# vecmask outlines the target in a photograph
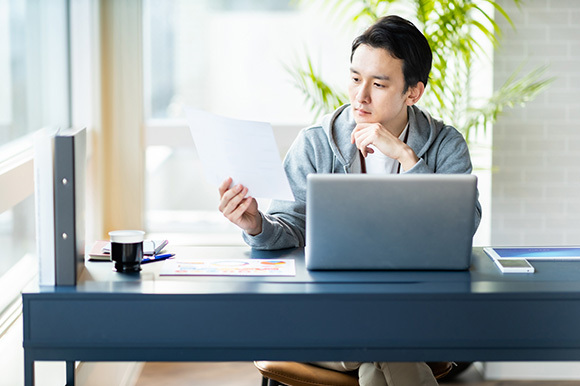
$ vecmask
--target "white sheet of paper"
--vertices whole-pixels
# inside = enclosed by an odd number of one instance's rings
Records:
[[[248,195],[257,198],[275,199],[295,201],[279,155],[272,128],[269,123],[232,119],[188,107],[186,111],[189,127],[206,176],[209,182],[218,186],[228,177],[232,177],[234,184],[242,184],[249,189]]]

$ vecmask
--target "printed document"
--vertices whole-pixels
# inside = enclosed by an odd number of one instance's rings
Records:
[[[160,276],[295,276],[296,273],[294,259],[242,259],[220,260],[213,259],[181,260],[176,259],[165,261]]]
[[[186,108],[188,124],[206,176],[209,182],[218,186],[228,177],[232,177],[234,185],[241,184],[249,189],[248,195],[257,198],[275,199],[295,201],[280,158],[272,129],[270,123],[232,119],[191,108]]]

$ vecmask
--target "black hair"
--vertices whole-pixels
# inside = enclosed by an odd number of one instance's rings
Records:
[[[405,81],[405,93],[410,86],[415,86],[418,82],[422,82],[426,87],[432,63],[432,52],[426,37],[416,28],[414,24],[407,20],[398,16],[390,15],[381,18],[353,41],[350,60],[352,60],[355,50],[362,44],[367,45],[373,48],[381,48],[386,50],[392,57],[403,60],[403,73]]]

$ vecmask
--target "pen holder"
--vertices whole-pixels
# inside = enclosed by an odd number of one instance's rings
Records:
[[[109,232],[111,247],[111,260],[115,262],[115,270],[122,273],[139,272],[141,269],[140,265],[143,258],[143,242],[145,232],[137,230],[120,230]]]

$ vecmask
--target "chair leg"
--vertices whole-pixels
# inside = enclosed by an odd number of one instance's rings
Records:
[[[277,381],[270,379],[264,376],[262,378],[262,386],[285,386]]]

